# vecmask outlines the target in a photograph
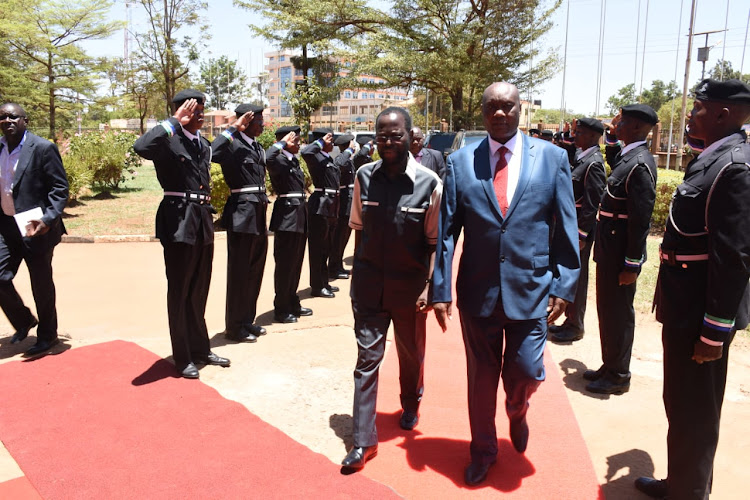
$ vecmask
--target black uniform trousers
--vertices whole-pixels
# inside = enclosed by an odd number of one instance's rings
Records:
[[[335,276],[339,271],[344,269],[343,260],[344,253],[351,234],[351,229],[349,226],[349,217],[338,217],[333,239],[333,245],[328,263],[329,276]]]
[[[566,319],[563,325],[578,331],[584,331],[584,320],[587,302],[587,298],[589,278],[589,266],[590,256],[594,240],[594,231],[592,230],[585,241],[585,245],[580,251],[580,257],[581,267],[574,302],[568,304],[565,311]]]
[[[210,353],[210,346],[205,318],[205,312],[211,278],[214,247],[213,242],[207,245],[203,244],[201,231],[197,231],[197,242],[193,245],[176,242],[162,242],[168,283],[167,300],[170,334],[175,365],[180,371],[195,358],[203,358]]]
[[[635,315],[633,304],[637,281],[629,285],[618,285],[618,276],[623,268],[621,261],[615,262],[609,261],[596,263],[596,296],[603,364],[607,379],[615,383],[624,383],[630,380],[630,374],[629,367],[634,337]]]
[[[719,437],[720,418],[726,384],[729,347],[735,331],[724,345],[722,358],[701,364],[692,360],[694,345],[701,332],[700,325],[693,329],[669,327],[666,323],[662,330],[662,337],[664,353],[664,379],[663,398],[669,426],[667,438],[668,456],[668,484],[669,498],[684,500],[706,500],[711,489],[713,463]]]
[[[259,235],[239,232],[227,229],[227,295],[225,315],[225,332],[236,335],[243,326],[249,326],[253,324],[256,314],[257,302],[261,287],[268,246],[268,238],[266,234]]]
[[[543,357],[547,334],[546,318],[517,321],[508,319],[503,310],[502,305],[500,301],[490,316],[485,318],[467,316],[459,312],[467,359],[469,416],[472,438],[470,448],[472,463],[490,464],[495,462],[498,451],[498,443],[495,423],[498,385],[501,375],[506,396],[505,407],[511,423],[521,422],[526,415],[530,398],[545,378]]]
[[[333,241],[338,217],[330,217],[314,214],[310,214],[309,219],[309,249],[310,282],[312,290],[319,290],[328,286],[329,281],[328,262],[333,246]]]
[[[32,291],[37,311],[39,323],[37,334],[37,341],[51,341],[57,338],[58,321],[56,310],[56,292],[53,280],[52,261],[54,246],[39,253],[29,251],[25,244],[13,217],[1,213],[0,218],[0,306],[11,324],[17,330],[28,328],[34,319],[33,313],[23,302],[12,281],[17,273],[21,260],[25,260],[29,273]]]
[[[388,309],[352,300],[354,320],[354,329],[358,347],[358,356],[354,376],[355,387],[353,413],[353,435],[354,445],[363,447],[376,445],[378,441],[377,432],[375,424],[379,369],[384,357],[387,332],[392,320],[394,328],[394,336],[399,362],[400,397],[402,408],[406,411],[417,413],[424,389],[424,370],[426,323],[426,313],[416,311],[415,302]]]
[[[301,304],[297,294],[304,257],[304,253],[307,237],[306,233],[289,231],[275,231],[274,236],[274,257],[275,261],[274,282],[275,287],[274,310],[277,315],[292,314],[299,311]]]

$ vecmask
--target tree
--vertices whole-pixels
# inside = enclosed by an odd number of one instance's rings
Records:
[[[622,107],[636,102],[635,84],[631,83],[619,89],[616,95],[610,96],[606,105],[610,115],[617,115]]]
[[[533,112],[532,123],[559,124],[562,120],[562,112],[558,109],[538,109]],[[584,115],[575,113],[571,110],[566,110],[565,115],[565,120],[569,121],[584,117]]]
[[[136,37],[140,54],[153,69],[154,75],[166,101],[166,115],[171,115],[174,110],[172,100],[178,91],[179,83],[189,75],[188,64],[198,59],[198,51],[195,43],[187,36],[178,38],[178,32],[187,27],[196,25],[200,20],[200,13],[208,7],[205,2],[198,0],[139,0],[146,13],[150,29]]]
[[[640,95],[639,102],[649,105],[653,109],[657,111],[661,108],[663,104],[670,101],[682,93],[678,92],[677,84],[674,80],[667,84],[660,80],[654,80],[652,83],[651,89],[644,89]]]
[[[663,131],[668,132],[670,128],[670,121],[672,125],[673,134],[677,135],[684,126],[680,121],[681,108],[682,104],[682,96],[680,95],[671,100],[666,102],[656,111]],[[693,99],[688,97],[686,109],[689,111],[693,105]]]
[[[238,67],[237,62],[229,59],[224,55],[217,59],[210,59],[200,64],[200,78],[211,105],[215,109],[225,109],[229,103],[239,104],[248,97],[247,88],[247,77],[244,71]]]
[[[56,138],[57,121],[59,113],[71,120],[74,112],[82,110],[82,103],[93,96],[96,90],[95,80],[102,69],[101,61],[88,56],[79,46],[80,41],[107,38],[121,25],[116,22],[106,22],[106,16],[111,6],[111,2],[104,0],[81,0],[74,2],[63,0],[6,0],[4,8],[6,12],[0,19],[0,45],[7,46],[15,52],[14,57],[3,61],[4,73],[18,71],[17,75],[10,83],[14,93],[20,89],[32,94],[31,98],[17,100],[31,105],[31,112],[46,111],[50,138]]]
[[[428,89],[436,95],[447,95],[451,98],[455,127],[462,127],[477,115],[482,91],[491,82],[501,80],[512,81],[523,91],[550,77],[556,67],[557,57],[554,52],[542,57],[537,40],[551,28],[550,16],[562,1],[556,0],[549,9],[541,9],[539,0],[490,0],[476,1],[394,0],[389,11],[376,9],[363,0],[341,2],[334,0],[236,0],[237,4],[256,11],[270,21],[263,26],[250,28],[256,33],[285,48],[311,47],[317,55],[336,54],[337,58],[352,61],[351,73],[376,75],[387,80],[385,87],[418,87]],[[535,62],[533,69],[526,66],[531,57]]]
[[[326,102],[320,87],[314,83],[305,84],[304,82],[299,82],[302,83],[287,88],[285,95],[287,101],[292,109],[296,122],[303,124],[303,129],[302,136],[305,137],[309,131],[310,118],[314,112],[322,106]]]
[[[732,70],[732,62],[721,59],[717,62],[713,69],[709,71],[709,78],[723,81],[730,79],[738,79],[746,83],[750,83],[750,74],[741,74],[739,70]]]

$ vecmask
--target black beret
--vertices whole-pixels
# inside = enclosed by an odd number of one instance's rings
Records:
[[[339,147],[347,145],[348,146],[350,142],[354,139],[354,136],[350,134],[343,134],[339,136],[334,140],[334,145],[339,146]]]
[[[713,101],[711,100],[750,104],[750,87],[746,84],[736,79],[731,79],[724,81],[718,81],[711,79],[704,79],[697,87],[695,91],[695,99],[700,100]]]
[[[200,104],[204,104],[205,100],[205,95],[201,92],[197,90],[191,89],[186,89],[177,93],[173,98],[172,102],[179,106],[184,102],[190,99],[196,99]]]
[[[361,145],[364,145],[369,143],[370,142],[375,140],[375,139],[374,135],[365,135],[361,134],[356,137],[356,142]]]
[[[299,135],[301,131],[301,127],[296,125],[292,125],[288,126],[283,126],[278,128],[275,132],[276,139],[280,139],[287,135],[288,133],[293,132],[298,135]]]
[[[265,107],[252,104],[246,103],[244,104],[240,104],[235,110],[236,116],[239,117],[246,113],[251,111],[255,114],[262,113]]]
[[[604,133],[604,127],[601,121],[597,119],[593,118],[581,118],[577,120],[577,126],[582,126],[600,134],[600,135]]]
[[[632,117],[649,124],[654,125],[658,123],[659,121],[657,114],[651,107],[645,104],[632,104],[621,107],[623,115]]]
[[[552,130],[546,129],[541,131],[541,136],[546,137],[553,137],[554,133]]]
[[[312,133],[314,139],[317,139],[321,138],[330,133],[333,134],[333,130],[329,128],[316,128],[318,129],[314,129],[311,133]]]
[[[535,128],[532,128],[528,130],[528,134],[530,135],[535,134],[539,135],[540,134],[540,130]]]

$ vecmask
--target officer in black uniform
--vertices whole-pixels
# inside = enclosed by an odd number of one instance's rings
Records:
[[[311,292],[312,296],[317,297],[333,298],[338,288],[329,284],[328,260],[333,246],[333,240],[339,212],[340,173],[329,153],[333,150],[333,134],[330,128],[314,129],[313,136],[317,139],[302,149],[301,154],[307,165],[315,188],[309,199],[309,257]]]
[[[581,270],[574,302],[568,304],[565,312],[566,318],[562,326],[550,326],[551,340],[555,342],[569,342],[580,340],[584,333],[584,320],[587,298],[590,253],[594,240],[597,210],[606,184],[606,174],[603,157],[599,148],[599,141],[604,131],[602,123],[594,118],[577,119],[574,143],[578,151],[575,156],[575,162],[572,166],[572,177],[577,215],[581,265]]]
[[[387,330],[393,320],[396,346],[399,359],[402,413],[399,426],[410,431],[418,424],[418,411],[424,387],[423,374],[428,293],[437,240],[442,184],[437,174],[416,162],[409,154],[411,119],[404,108],[390,107],[382,111],[376,121],[377,141],[382,160],[363,167],[357,171],[350,223],[355,232],[355,249],[351,291],[358,355],[354,376],[355,388],[353,414],[353,447],[342,462],[343,467],[360,470],[377,452],[378,439],[375,425],[378,371],[384,355]]]
[[[341,151],[334,161],[335,165],[339,168],[340,174],[339,215],[334,236],[333,245],[328,262],[329,279],[348,279],[351,272],[343,267],[343,256],[351,234],[351,229],[348,224],[351,208],[355,171],[354,158],[359,155],[360,149],[359,145],[351,134],[345,134],[338,137],[334,142]]]
[[[674,194],[660,252],[661,261],[655,297],[656,317],[663,325],[662,336],[664,351],[664,403],[669,425],[667,437],[668,473],[666,481],[639,477],[635,487],[653,497],[686,500],[706,500],[711,490],[713,463],[719,436],[720,417],[726,382],[729,348],[736,329],[747,327],[747,287],[750,269],[750,148],[741,127],[750,116],[750,87],[736,79],[721,82],[707,78],[698,85],[693,108],[689,115],[688,132],[692,138],[702,140],[705,146],[703,152],[687,166],[683,182]]]
[[[274,320],[283,323],[296,323],[299,316],[310,316],[314,312],[310,309],[302,307],[297,294],[307,238],[307,206],[305,194],[305,178],[296,155],[299,151],[300,126],[285,126],[277,129],[275,133],[277,142],[266,151],[268,173],[273,189],[277,196],[273,209],[269,229],[274,232],[274,255],[275,263],[274,282],[275,288],[274,311]]]
[[[211,352],[205,318],[205,312],[210,284],[214,246],[213,214],[215,210],[210,204],[210,175],[211,151],[210,143],[198,133],[203,121],[204,95],[195,90],[183,90],[174,97],[173,102],[177,108],[173,116],[150,130],[134,142],[134,150],[142,157],[153,161],[159,181],[165,192],[156,215],[156,235],[163,247],[168,284],[167,305],[173,356],[177,371],[185,378],[200,378],[195,363],[228,366],[230,361]]]
[[[267,252],[266,210],[268,202],[265,183],[266,173],[265,151],[255,138],[263,132],[263,107],[250,104],[241,104],[235,110],[237,120],[215,139],[212,146],[213,162],[220,163],[226,184],[231,189],[222,216],[222,224],[227,230],[227,284],[225,322],[225,337],[235,341],[256,342],[258,336],[265,335],[266,329],[254,324],[259,293],[261,287]]]
[[[656,195],[655,189],[657,173],[653,156],[648,150],[646,138],[659,119],[653,109],[643,104],[634,104],[622,107],[620,115],[614,119],[616,137],[625,144],[617,154],[599,208],[599,220],[595,238],[594,259],[597,264],[596,275],[596,292],[603,365],[597,370],[587,370],[584,374],[585,379],[591,381],[585,388],[591,392],[607,394],[621,394],[629,390],[630,382],[629,367],[634,334],[635,316],[633,305],[637,277],[646,258],[646,242]]]
[[[373,161],[372,155],[375,149],[374,140],[370,137],[362,135],[357,136],[356,140],[360,148],[359,152],[354,156],[353,160],[355,171],[364,165]]]

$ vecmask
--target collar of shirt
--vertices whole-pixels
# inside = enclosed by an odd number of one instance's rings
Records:
[[[414,183],[416,179],[416,172],[420,165],[416,161],[411,153],[409,153],[409,158],[407,163],[406,168],[404,173],[408,176],[412,183]],[[373,174],[381,168],[382,164],[382,160],[378,160],[373,168]]]
[[[182,130],[185,136],[192,141],[192,140],[197,139],[200,141],[200,133],[198,132],[197,134],[193,134],[187,130],[183,128]]]
[[[716,150],[725,142],[732,136],[730,135],[725,137],[714,142],[703,150],[698,157],[699,158],[706,156]]]
[[[19,144],[13,151],[14,152],[8,152],[8,154],[16,153],[20,152],[25,142],[25,140],[27,136],[27,131],[25,131],[23,136]],[[5,136],[0,136],[0,142],[3,146],[2,150],[7,152],[8,148],[7,140],[6,140]]]
[[[580,151],[576,156],[576,160],[579,160],[584,157],[588,155],[595,150],[598,150],[599,148],[598,144],[589,148],[584,151]]]
[[[520,155],[521,140],[517,140],[521,132],[517,131],[515,135],[508,140],[505,144],[496,141],[488,135],[490,150],[490,156],[492,168],[494,169],[496,162],[499,158],[497,153],[500,147],[505,146],[513,156]],[[492,162],[494,158],[495,162]]]
[[[424,154],[424,150],[422,149],[420,149],[419,153],[416,155],[414,155],[414,159],[419,163],[421,164],[421,160]]]
[[[641,145],[646,144],[646,143],[645,139],[644,141],[640,141],[632,143],[629,144],[623,147],[620,153],[622,157],[630,151]]]
[[[245,132],[239,131],[240,135],[251,147],[255,141],[256,142],[254,138],[243,133]]]
[[[287,159],[291,160],[293,159],[294,155],[285,149],[282,149],[281,151],[287,158]]]

